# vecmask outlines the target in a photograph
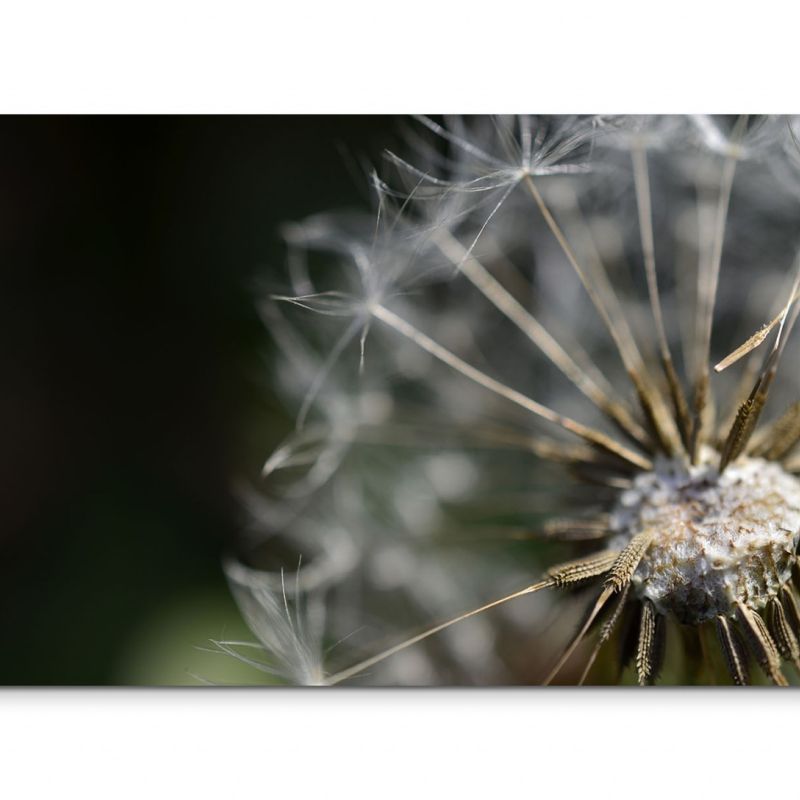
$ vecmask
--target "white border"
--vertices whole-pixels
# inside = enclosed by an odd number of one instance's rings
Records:
[[[4,5],[0,12],[0,108],[8,112],[319,113],[496,112],[500,111],[571,112],[693,112],[720,113],[796,111],[796,27],[786,4],[771,0],[754,3],[682,0],[659,4],[630,0],[572,0],[567,3],[536,0],[405,0],[398,2],[295,0],[272,1],[144,0],[133,2],[32,0]]]
[[[323,798],[440,798],[590,797],[594,800],[625,797],[663,798],[690,797],[761,797],[766,790],[796,792],[792,770],[796,757],[795,723],[800,697],[798,691],[760,690],[510,690],[502,691],[258,690],[7,691],[0,693],[4,796],[20,800],[36,797],[127,798],[242,797],[250,790],[260,797]]]

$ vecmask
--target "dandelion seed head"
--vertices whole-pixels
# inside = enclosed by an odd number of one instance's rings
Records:
[[[717,469],[719,455],[708,450],[699,464],[686,469],[681,463],[661,461],[654,472],[638,474],[631,488],[622,494],[611,518],[611,528],[616,534],[610,545],[621,550],[635,535],[646,529],[655,530],[655,539],[632,578],[635,594],[652,601],[659,613],[668,614],[683,624],[698,624],[721,615],[734,616],[737,601],[755,610],[763,609],[790,579],[800,531],[800,481],[779,465],[756,458],[742,459],[720,476]]]
[[[408,126],[408,152],[387,154],[385,166],[371,178],[374,210],[316,215],[285,229],[290,250],[285,286],[270,287],[264,318],[281,354],[274,387],[297,424],[266,460],[261,488],[247,490],[248,543],[259,553],[281,538],[302,564],[294,582],[285,580],[293,565],[250,562],[228,570],[234,591],[271,668],[285,681],[388,684],[583,681],[622,617],[634,620],[634,671],[641,684],[657,679],[666,627],[716,625],[734,682],[744,683],[748,651],[774,683],[784,682],[780,659],[800,661],[800,610],[788,634],[795,595],[790,583],[800,534],[799,379],[784,366],[798,355],[792,331],[798,314],[797,163],[790,122],[782,118],[523,117],[418,119]],[[577,635],[549,666],[546,649],[577,627]],[[574,664],[589,637],[596,646],[582,673]],[[712,369],[734,351],[737,357],[720,374]]]

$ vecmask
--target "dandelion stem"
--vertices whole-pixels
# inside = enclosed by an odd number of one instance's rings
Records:
[[[773,346],[765,361],[748,398],[741,407],[727,437],[722,453],[720,465],[720,472],[744,450],[753,433],[768,396],[772,384],[777,373],[778,364],[789,336],[800,312],[800,306],[794,305],[800,282],[800,257],[797,263],[796,274],[789,298],[783,310],[781,320]]]
[[[657,279],[653,228],[652,223],[651,196],[646,150],[640,142],[636,142],[631,149],[641,242],[650,303],[655,325],[659,347],[664,358],[668,357],[669,349],[664,325]]]
[[[581,282],[609,332],[616,346],[628,374],[635,388],[644,413],[664,451],[671,454],[679,447],[677,429],[660,401],[660,395],[652,390],[652,382],[647,378],[646,369],[625,318],[619,307],[604,270],[601,270],[603,289],[608,298],[613,298],[617,313],[615,323],[604,300],[578,261],[561,228],[556,221],[530,174],[526,174],[524,180],[545,221]]]
[[[645,444],[648,438],[646,433],[623,405],[610,399],[589,376],[568,354],[534,316],[521,305],[462,244],[445,229],[434,231],[433,240],[439,249],[495,307],[520,329],[549,360],[587,397],[628,435],[640,444]]]
[[[558,413],[494,379],[469,364],[436,342],[400,317],[381,305],[376,305],[371,308],[373,315],[432,355],[469,379],[500,396],[586,440],[591,444],[643,470],[652,469],[652,461],[620,444],[609,436]]]
[[[650,304],[654,320],[663,369],[668,382],[678,425],[684,445],[688,447],[691,421],[686,400],[675,370],[665,330],[658,286],[652,221],[651,194],[646,151],[641,142],[635,142],[631,151],[641,239]]]
[[[614,587],[609,585],[605,587],[595,604],[588,618],[584,624],[541,685],[549,685],[559,672],[582,640],[586,634],[589,628],[614,592]]]
[[[716,211],[710,260],[705,270],[700,270],[698,274],[698,354],[696,367],[699,371],[696,380],[694,398],[694,414],[690,447],[690,453],[693,464],[697,462],[699,446],[702,442],[702,414],[708,399],[709,387],[709,360],[714,308],[716,300],[727,216],[737,163],[737,148],[732,146],[724,162]],[[748,119],[744,116],[739,118],[733,132],[733,140],[738,142]]]
[[[630,588],[630,583],[623,590],[618,600],[611,617],[604,624],[594,648],[585,666],[582,674],[578,682],[578,686],[584,684],[595,661],[601,649],[611,636],[621,615],[626,603]]]
[[[534,593],[542,589],[550,588],[556,584],[552,579],[547,579],[486,604],[431,628],[355,665],[333,675],[326,680],[326,685],[335,685],[357,675],[372,666],[451,626],[522,596]]]
[[[405,447],[451,447],[462,449],[468,446],[482,449],[521,450],[535,453],[540,458],[569,464],[578,463],[600,463],[599,453],[582,443],[567,443],[554,441],[506,428],[475,425],[455,426],[437,422],[428,425],[402,423],[393,425],[385,423],[376,426],[365,423],[359,425],[354,435],[340,437],[334,432],[329,435],[332,440],[350,442],[355,438],[363,443]],[[308,456],[304,459],[298,458],[297,463],[309,463],[319,457]],[[294,459],[281,462],[282,466],[296,463]]]

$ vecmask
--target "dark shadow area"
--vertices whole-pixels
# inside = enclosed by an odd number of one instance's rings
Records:
[[[322,210],[364,203],[362,191],[342,149],[375,161],[398,125],[394,119],[365,117],[53,118],[0,119],[0,300],[3,442],[0,473],[3,508],[0,535],[0,623],[5,643],[0,672],[1,684],[82,684],[188,682],[192,649],[221,630],[204,628],[202,616],[213,606],[222,626],[238,618],[227,592],[219,561],[240,525],[240,510],[231,489],[237,480],[256,480],[263,459],[288,422],[269,392],[264,360],[269,342],[255,308],[254,283],[283,262],[279,224]],[[166,641],[163,670],[157,663],[138,664],[140,642]],[[198,609],[191,631],[180,623],[172,637],[169,620],[189,618]]]

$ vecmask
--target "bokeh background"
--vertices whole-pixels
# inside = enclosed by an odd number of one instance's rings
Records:
[[[263,460],[291,423],[270,393],[265,361],[269,356],[269,340],[256,311],[257,284],[282,266],[280,224],[322,210],[363,204],[366,192],[362,169],[398,138],[399,121],[386,117],[136,117],[0,118],[0,300],[3,442],[0,452],[0,628],[3,638],[0,685],[197,684],[199,678],[220,682],[254,681],[253,671],[224,656],[202,651],[210,638],[248,638],[221,573],[220,557],[233,545],[243,518],[234,492],[237,483],[257,480]]]

